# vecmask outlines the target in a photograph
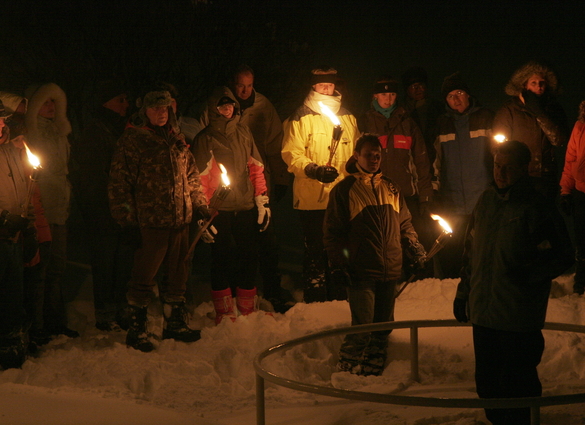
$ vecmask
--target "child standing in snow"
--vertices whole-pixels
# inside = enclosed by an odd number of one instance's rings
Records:
[[[353,155],[346,167],[349,175],[331,191],[324,222],[324,241],[330,264],[332,280],[347,287],[353,325],[376,323],[393,320],[396,289],[401,277],[404,247],[411,262],[422,267],[426,259],[426,254],[411,223],[411,215],[400,192],[393,182],[380,172],[381,154],[381,145],[377,136],[365,133],[357,141]],[[367,375],[381,375],[385,363],[389,330],[370,334],[350,334],[346,336],[340,351],[338,370]]]

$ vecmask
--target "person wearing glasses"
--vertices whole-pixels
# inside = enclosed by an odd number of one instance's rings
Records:
[[[435,275],[440,278],[458,278],[461,267],[461,259],[463,251],[463,236],[473,209],[480,195],[488,186],[492,179],[493,158],[491,153],[493,112],[483,107],[479,103],[470,93],[470,89],[458,72],[445,78],[442,87],[442,95],[445,102],[445,113],[439,117],[437,124],[438,134],[435,144],[436,156],[434,163],[434,172],[433,189],[435,190],[436,212],[449,222],[454,231],[452,240],[437,256]]]

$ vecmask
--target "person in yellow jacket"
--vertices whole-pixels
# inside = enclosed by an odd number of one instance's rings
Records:
[[[311,78],[312,88],[302,104],[283,124],[284,131],[282,156],[288,167],[288,171],[294,174],[293,193],[293,207],[298,210],[305,241],[305,248],[303,269],[304,291],[304,301],[308,303],[347,298],[345,288],[335,287],[328,283],[327,275],[328,271],[327,259],[323,244],[323,222],[330,192],[333,187],[347,175],[345,164],[352,155],[358,134],[356,119],[351,113],[341,106],[341,94],[335,90],[337,71],[331,68],[313,69]],[[334,131],[334,125],[330,118],[323,112],[320,103],[330,109],[338,118],[343,131],[333,155],[330,156]]]

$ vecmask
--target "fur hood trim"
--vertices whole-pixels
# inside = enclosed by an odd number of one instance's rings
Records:
[[[532,61],[527,63],[515,71],[509,81],[505,88],[505,93],[511,96],[519,96],[525,88],[525,86],[528,80],[532,75],[537,74],[542,76],[546,82],[547,87],[547,91],[551,92],[555,95],[558,91],[558,82],[556,74],[547,66],[535,61]]]
[[[71,125],[66,115],[67,101],[65,92],[57,85],[53,83],[50,83],[39,86],[32,86],[27,89],[24,96],[29,99],[27,111],[25,115],[25,124],[28,134],[29,140],[34,140],[38,138],[38,113],[43,105],[48,99],[52,99],[55,103],[55,117],[54,122],[61,136],[66,136],[70,134],[72,130]]]

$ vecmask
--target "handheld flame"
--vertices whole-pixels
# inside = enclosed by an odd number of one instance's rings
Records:
[[[34,169],[37,169],[41,166],[40,161],[36,155],[32,154],[27,144],[23,142],[27,156],[29,162]]]
[[[219,163],[218,164],[221,171],[221,178],[224,186],[230,186],[230,180],[227,174],[227,171],[223,164]]]
[[[494,140],[498,143],[502,143],[506,141],[507,141],[507,139],[505,135],[501,134],[497,134],[493,136]]]
[[[330,108],[325,105],[320,101],[318,103],[321,109],[321,112],[328,117],[335,126],[339,126],[341,124],[340,121],[336,115],[332,112]]]
[[[450,226],[444,219],[439,216],[435,214],[431,214],[431,218],[439,223],[445,233],[451,234],[454,232],[453,231]]]

